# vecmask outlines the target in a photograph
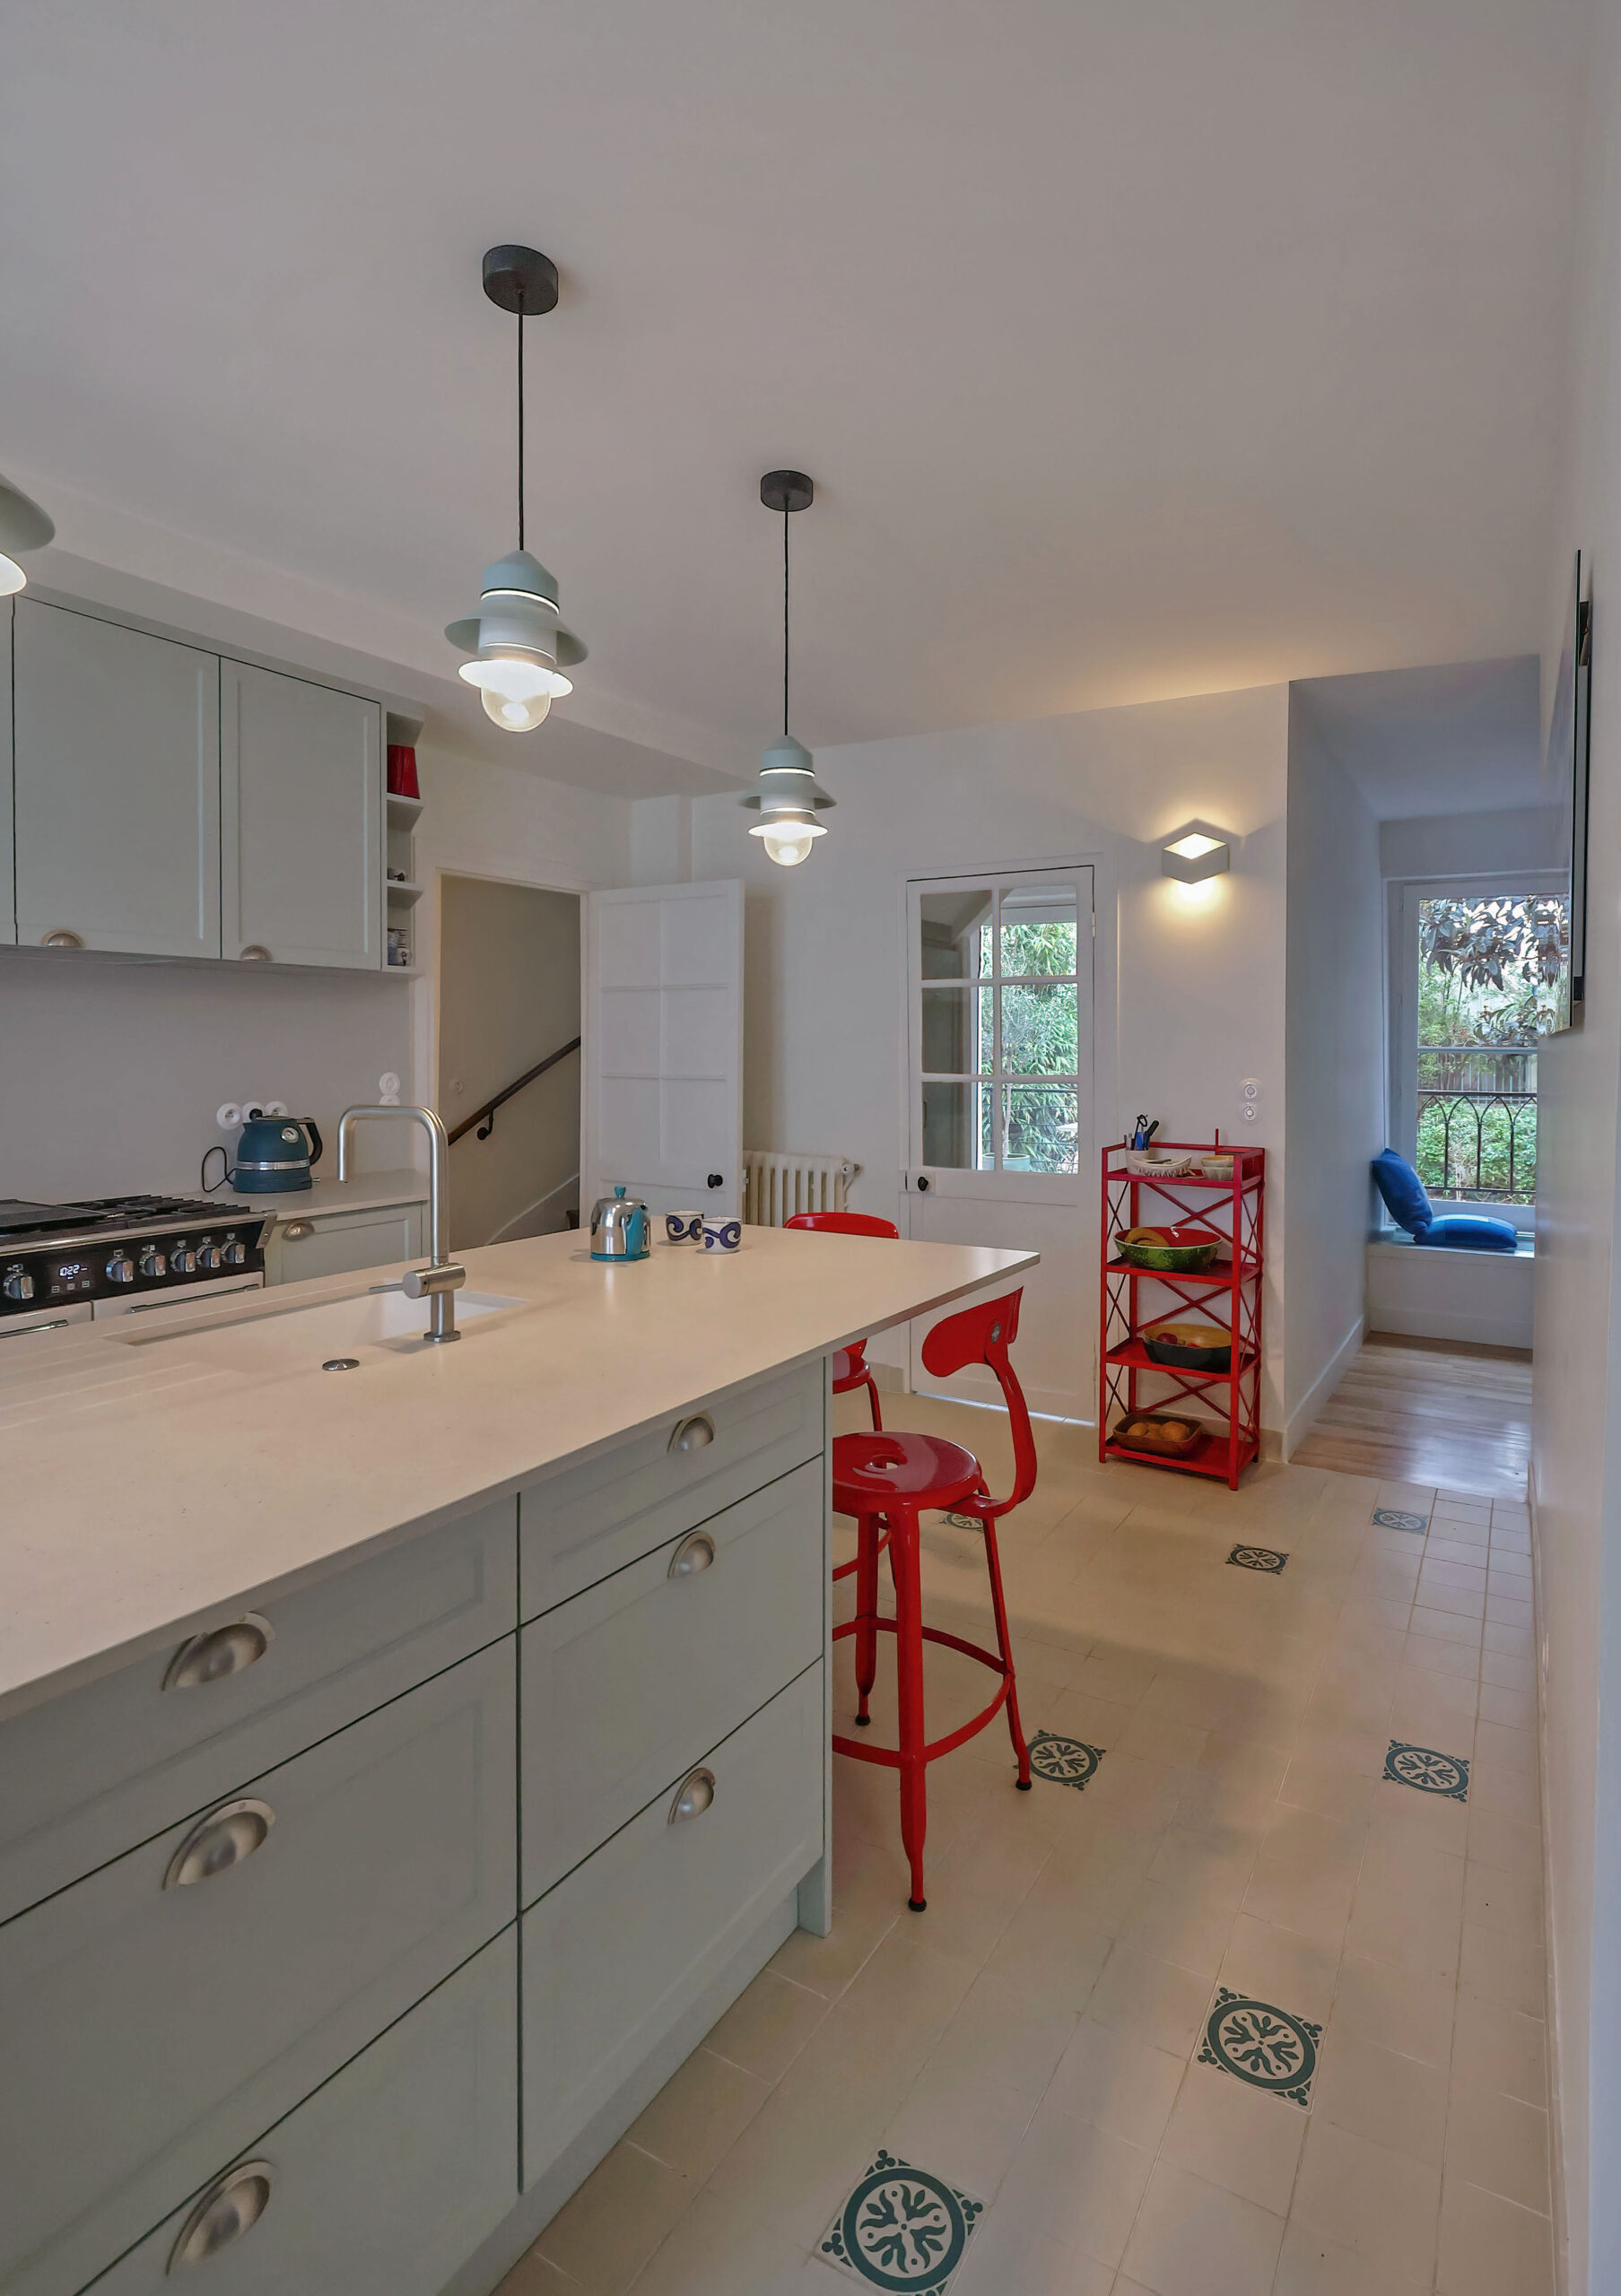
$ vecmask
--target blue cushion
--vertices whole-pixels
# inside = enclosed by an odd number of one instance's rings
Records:
[[[1495,1218],[1462,1214],[1450,1214],[1433,1221],[1418,1239],[1425,1244],[1487,1251],[1515,1251],[1518,1244],[1518,1231],[1511,1222]]]
[[[1431,1225],[1434,1216],[1425,1187],[1410,1162],[1388,1147],[1371,1161],[1373,1176],[1386,1205],[1396,1223],[1411,1234],[1419,1235]]]

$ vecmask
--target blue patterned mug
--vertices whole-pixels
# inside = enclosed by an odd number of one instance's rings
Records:
[[[667,1211],[664,1216],[667,1239],[671,1244],[702,1241],[704,1214],[698,1208]]]
[[[702,1241],[705,1253],[731,1253],[740,1247],[742,1222],[733,1215],[704,1213],[702,1219]]]

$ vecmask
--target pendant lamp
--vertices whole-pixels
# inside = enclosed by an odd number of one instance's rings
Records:
[[[779,469],[763,474],[760,483],[761,501],[783,517],[783,732],[763,754],[756,787],[738,802],[762,817],[748,833],[762,839],[770,859],[784,866],[798,865],[811,852],[815,839],[827,832],[815,815],[837,803],[816,782],[811,753],[789,733],[789,518],[814,501],[814,483],[805,473]]]
[[[517,391],[518,549],[488,566],[482,579],[479,613],[448,625],[445,634],[452,644],[475,657],[459,666],[460,677],[480,689],[485,714],[501,729],[522,733],[540,726],[554,700],[573,691],[563,671],[586,658],[587,648],[561,623],[556,578],[525,548],[524,321],[553,309],[559,298],[556,265],[535,249],[507,244],[486,251],[483,267],[484,290],[492,304],[518,317]]]
[[[23,589],[28,578],[13,554],[42,547],[52,540],[55,531],[52,519],[22,491],[0,477],[0,597]]]

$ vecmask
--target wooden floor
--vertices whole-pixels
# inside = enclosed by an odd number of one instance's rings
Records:
[[[1294,1463],[1492,1497],[1522,1500],[1525,1494],[1530,1426],[1531,1361],[1529,1352],[1373,1334],[1367,1340],[1293,1459]]]

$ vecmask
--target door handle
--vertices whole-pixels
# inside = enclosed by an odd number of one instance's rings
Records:
[[[711,1190],[719,1189],[724,1184],[724,1176],[717,1172],[710,1172],[707,1178],[707,1187]]]

